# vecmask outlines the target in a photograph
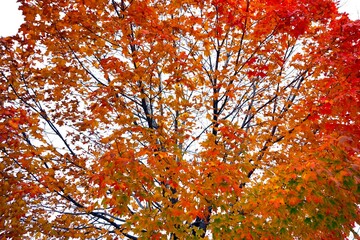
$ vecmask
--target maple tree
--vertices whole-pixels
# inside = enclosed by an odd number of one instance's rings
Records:
[[[360,95],[359,20],[351,22],[346,15],[337,13],[337,4],[331,0],[245,0],[181,0],[175,1],[153,0],[19,0],[25,21],[16,36],[1,39],[0,90],[0,139],[1,159],[0,236],[8,238],[56,238],[185,239],[202,238],[225,239],[344,239],[359,221],[360,179],[359,151],[360,147]]]

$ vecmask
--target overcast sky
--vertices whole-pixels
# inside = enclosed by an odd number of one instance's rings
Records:
[[[10,36],[16,34],[19,27],[23,20],[21,13],[18,9],[18,5],[15,0],[0,0],[0,36]],[[350,18],[354,20],[360,18],[360,0],[341,0],[341,6],[340,11],[349,13]]]

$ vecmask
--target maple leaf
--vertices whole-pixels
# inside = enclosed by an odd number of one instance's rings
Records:
[[[332,0],[243,1],[235,0],[169,1],[147,0],[128,1],[122,0],[79,0],[39,1],[18,0],[26,21],[16,36],[0,39],[0,228],[1,236],[7,239],[34,237],[38,239],[56,238],[159,239],[184,239],[203,238],[228,239],[344,239],[359,220],[359,203],[360,95],[359,20],[353,22],[337,11],[337,5]]]

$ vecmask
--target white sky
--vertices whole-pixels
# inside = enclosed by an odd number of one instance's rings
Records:
[[[10,36],[16,34],[19,27],[23,20],[21,13],[18,9],[18,5],[15,0],[0,0],[0,37]],[[351,19],[355,20],[360,18],[360,0],[340,0],[341,4],[340,11],[348,13]]]

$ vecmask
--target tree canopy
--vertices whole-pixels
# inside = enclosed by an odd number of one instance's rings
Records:
[[[337,3],[331,0],[79,0],[18,0],[25,19],[17,35],[0,39],[0,236],[5,238],[114,239],[337,239],[346,238],[360,219],[359,209],[360,199],[360,94],[360,20],[354,21],[337,11]]]

